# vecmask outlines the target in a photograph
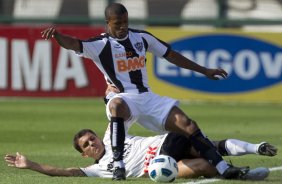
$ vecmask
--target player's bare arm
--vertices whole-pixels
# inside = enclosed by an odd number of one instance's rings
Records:
[[[40,164],[32,161],[26,158],[24,155],[18,153],[15,155],[6,155],[4,159],[10,167],[14,167],[22,169],[29,169],[46,175],[53,176],[73,176],[80,177],[87,176],[78,168],[59,168],[47,165]]]
[[[80,51],[80,46],[79,39],[72,37],[68,35],[63,34],[57,31],[56,28],[52,27],[50,28],[48,28],[41,32],[42,38],[49,40],[51,38],[55,38],[55,39],[58,43],[58,44],[66,49],[72,50],[78,52]]]
[[[222,69],[211,69],[201,66],[185,57],[177,52],[173,50],[171,50],[168,54],[166,58],[168,61],[180,67],[198,72],[204,74],[207,78],[215,80],[218,80],[220,75],[222,78],[226,78],[228,74],[227,73],[227,72]]]

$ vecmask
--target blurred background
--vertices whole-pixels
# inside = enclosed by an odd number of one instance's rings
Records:
[[[274,29],[278,28],[281,29],[282,23],[282,0],[121,0],[117,1],[113,0],[50,0],[0,0],[0,23],[6,24],[25,23],[35,23],[39,24],[46,23],[79,24],[104,24],[104,10],[108,3],[115,2],[119,2],[125,4],[128,9],[130,18],[132,24],[172,26],[202,25],[216,27],[234,27],[247,28],[254,25],[265,25],[270,26]]]
[[[149,55],[147,65],[150,80],[153,91],[180,99],[250,101],[282,102],[281,92],[282,88],[282,52],[281,48],[282,38],[282,0],[116,0],[0,0],[0,96],[63,97],[67,96],[82,97],[99,97],[104,95],[105,83],[103,78],[92,62],[86,59],[82,62],[76,62],[82,60],[73,53],[60,48],[54,41],[45,41],[41,39],[40,31],[50,26],[56,26],[60,31],[84,39],[97,35],[105,31],[104,10],[107,5],[112,2],[118,2],[125,5],[129,13],[130,27],[142,28],[149,31],[159,38],[171,44],[175,49],[196,62],[207,67],[217,67],[224,68],[229,74],[229,80],[214,83],[197,74],[185,71],[166,64],[159,59]]]

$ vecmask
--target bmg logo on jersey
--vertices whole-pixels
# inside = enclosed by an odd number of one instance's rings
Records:
[[[135,57],[124,59],[120,59],[116,60],[117,66],[118,71],[121,72],[128,72],[137,70],[145,67],[145,57],[143,56],[138,56],[140,57]]]
[[[154,57],[154,71],[157,77],[158,78],[174,85],[194,90],[206,92],[219,93],[235,93],[256,90],[272,86],[282,81],[281,72],[282,74],[282,48],[280,47],[265,41],[249,37],[229,34],[208,34],[198,36],[190,37],[175,41],[171,43],[172,48],[178,51],[186,57],[194,61],[203,66],[210,68],[224,68],[229,74],[228,79],[217,81],[213,81],[198,73],[188,70],[180,68],[167,62],[163,62],[161,58]]]

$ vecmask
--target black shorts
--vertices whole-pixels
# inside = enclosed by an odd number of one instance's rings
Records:
[[[173,133],[169,133],[164,141],[164,142],[161,148],[160,153],[162,155],[167,155],[173,157],[177,162],[183,159],[187,159],[196,158],[192,155],[191,154],[191,144],[190,139],[182,135],[177,134]]]

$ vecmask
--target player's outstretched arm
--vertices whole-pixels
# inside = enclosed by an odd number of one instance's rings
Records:
[[[4,158],[8,165],[8,166],[23,169],[28,169],[44,174],[51,176],[87,176],[78,168],[69,168],[63,169],[65,168],[59,168],[47,165],[40,164],[32,161],[26,158],[24,155],[20,154],[17,151],[16,155],[6,155],[5,158]]]
[[[68,35],[63,34],[57,31],[59,30],[55,29],[57,28],[51,27],[42,31],[41,34],[42,38],[46,39],[44,40],[49,40],[51,38],[55,38],[55,39],[58,43],[58,44],[66,49],[72,50],[78,52],[80,51],[80,46],[79,39],[72,37]]]
[[[173,50],[171,50],[168,54],[165,59],[166,59],[170,62],[180,67],[198,72],[204,74],[207,78],[215,80],[218,80],[220,75],[222,78],[226,78],[228,74],[227,73],[227,72],[222,69],[212,69],[206,68],[196,63],[185,57],[177,52]]]

